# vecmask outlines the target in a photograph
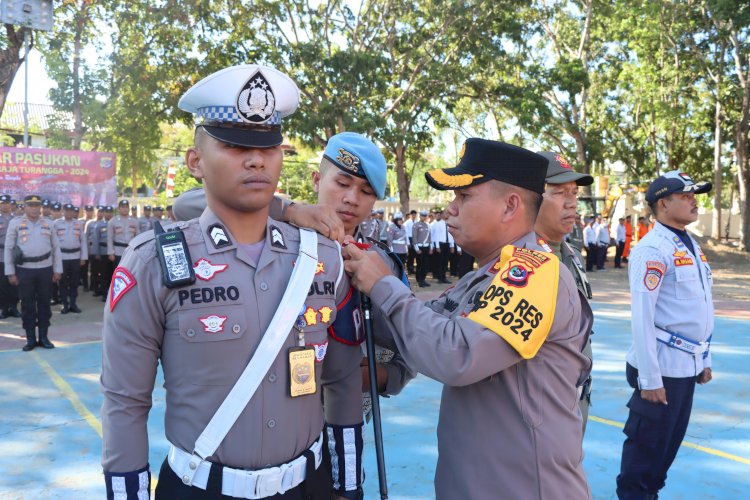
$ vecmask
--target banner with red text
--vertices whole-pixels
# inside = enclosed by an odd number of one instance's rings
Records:
[[[117,204],[116,181],[116,157],[114,153],[28,148],[0,147],[0,194],[8,194],[18,201],[22,201],[26,194],[37,194],[49,200],[81,206],[88,205],[113,205]]]

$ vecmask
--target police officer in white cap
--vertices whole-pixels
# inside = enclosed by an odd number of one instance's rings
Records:
[[[714,326],[714,312],[711,289],[713,284],[711,271],[706,257],[695,240],[686,230],[687,225],[697,220],[698,211],[695,195],[709,192],[713,186],[707,182],[695,183],[686,173],[670,171],[653,181],[647,190],[646,200],[657,219],[653,229],[640,241],[631,254],[628,267],[631,296],[632,345],[626,356],[626,379],[634,391],[628,403],[630,411],[624,430],[626,437],[622,452],[621,471],[617,478],[617,494],[620,499],[655,499],[664,486],[668,471],[684,438],[689,421],[696,382],[703,385],[712,379],[710,344]]]
[[[163,365],[167,404],[165,428],[171,448],[159,475],[156,498],[256,498],[297,499],[360,498],[362,435],[360,349],[329,337],[328,328],[337,316],[337,306],[350,290],[337,244],[268,217],[268,207],[278,183],[282,160],[281,118],[295,111],[299,97],[296,84],[283,73],[268,67],[248,65],[226,68],[198,82],[181,98],[180,107],[198,116],[194,145],[185,156],[190,173],[203,181],[208,206],[199,218],[141,234],[131,242],[115,272],[104,317],[102,383],[103,462],[108,498],[147,498],[149,489],[148,445],[146,425],[157,364]]]

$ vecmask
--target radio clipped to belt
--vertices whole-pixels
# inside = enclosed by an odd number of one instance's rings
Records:
[[[184,234],[180,229],[176,229],[165,232],[160,223],[155,220],[154,225],[155,240],[157,255],[162,272],[162,280],[165,287],[170,288],[175,288],[195,283],[196,279],[195,273],[193,268],[188,246],[186,242]]]

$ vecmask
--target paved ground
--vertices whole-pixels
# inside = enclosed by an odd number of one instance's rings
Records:
[[[19,320],[0,320],[0,499],[94,499],[103,497],[100,465],[101,431],[98,415],[101,398],[99,388],[101,303],[86,295],[81,301],[84,315],[54,315],[51,337],[60,348],[50,351],[40,349],[23,354]],[[725,315],[717,318],[714,348],[714,381],[697,390],[694,412],[688,434],[661,498],[670,499],[750,498],[750,371],[746,368],[750,363],[750,318],[746,315],[748,302],[732,302],[720,312]],[[629,314],[627,293],[621,291],[622,275],[615,272],[593,275],[594,288],[601,291],[593,302],[596,315],[594,404],[584,444],[585,468],[595,498],[614,499],[614,480],[618,471],[622,437],[621,428],[626,416],[625,404],[630,392],[624,380],[624,353],[629,342]],[[435,428],[440,397],[440,384],[419,375],[398,398],[382,400],[389,492],[392,499],[432,499],[432,482],[437,454]],[[168,446],[163,436],[164,394],[158,382],[150,419],[151,465],[158,470]],[[370,429],[368,429],[366,497],[377,498],[377,477]],[[425,297],[438,293],[434,287],[418,294]]]

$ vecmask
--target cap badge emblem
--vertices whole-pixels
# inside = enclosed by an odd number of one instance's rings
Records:
[[[275,108],[275,96],[268,81],[264,78],[260,71],[258,71],[251,76],[239,92],[236,104],[236,107],[239,115],[244,121],[252,123],[264,123],[273,115]]]
[[[354,172],[359,172],[360,159],[356,156],[342,148],[339,149],[339,154],[336,159],[342,166]]]
[[[572,170],[572,168],[565,158],[558,154],[557,156],[556,154],[556,159],[562,168],[570,170]]]

